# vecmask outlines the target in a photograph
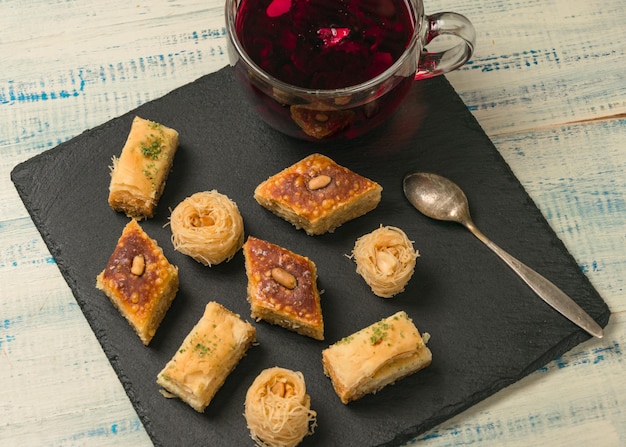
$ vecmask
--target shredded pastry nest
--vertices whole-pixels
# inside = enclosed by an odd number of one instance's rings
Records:
[[[227,197],[215,190],[210,191],[198,192],[183,200],[172,212],[170,218],[170,225],[172,233],[172,243],[175,249],[191,257],[205,266],[209,266],[230,260],[243,245],[244,235],[243,219],[236,204]]]
[[[394,227],[381,225],[378,229],[361,237],[357,240],[353,249],[352,256],[357,265],[357,271],[371,288],[373,293],[380,297],[389,298],[403,291],[413,274],[419,252],[413,248],[413,244],[401,229]]]
[[[246,395],[244,415],[252,438],[259,447],[295,447],[302,441],[304,437],[313,433],[316,426],[316,412],[310,409],[310,397],[306,392],[304,377],[301,373],[278,367],[274,367],[262,371],[257,377],[248,390]]]

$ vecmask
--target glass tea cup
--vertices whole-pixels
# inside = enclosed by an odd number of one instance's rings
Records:
[[[225,14],[230,63],[238,80],[257,111],[268,124],[282,133],[305,140],[322,141],[358,137],[381,124],[397,109],[415,80],[422,80],[452,71],[464,65],[472,56],[475,40],[475,31],[470,21],[459,13],[449,12],[425,15],[422,0],[226,0]],[[429,52],[425,47],[439,36],[451,37],[450,44],[440,51]]]

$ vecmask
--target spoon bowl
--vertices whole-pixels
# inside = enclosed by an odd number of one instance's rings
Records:
[[[428,217],[438,220],[460,222],[466,220],[469,216],[469,207],[467,199],[460,187],[446,178],[432,173],[411,173],[404,177],[403,188],[405,195],[412,205],[422,213]]]
[[[599,338],[603,338],[603,330],[582,308],[554,284],[509,254],[489,239],[476,227],[470,215],[468,200],[461,188],[450,180],[437,174],[420,172],[412,172],[405,176],[403,182],[404,194],[412,205],[423,214],[431,218],[438,220],[458,222],[463,225],[505,262],[534,292],[548,304],[567,318],[592,335]]]

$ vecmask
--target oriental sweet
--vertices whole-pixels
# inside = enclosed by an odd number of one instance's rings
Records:
[[[375,393],[385,387],[430,365],[433,356],[426,345],[426,336],[422,337],[410,318],[404,311],[400,311],[357,332],[344,338],[322,351],[322,360],[324,372],[331,380],[335,391],[342,403],[346,404],[362,397],[367,394]]]
[[[165,186],[178,146],[178,132],[161,124],[138,117],[134,117],[129,134],[119,157],[114,157],[111,169],[111,178],[108,201],[111,208],[139,220],[152,217]]]
[[[259,447],[294,447],[301,443],[305,436],[313,434],[316,424],[317,413],[310,408],[310,397],[306,392],[306,384],[302,373],[279,367],[264,369],[257,377],[249,388],[246,394],[244,415],[252,438]]]
[[[355,120],[355,112],[351,110],[344,110],[325,108],[320,105],[306,106],[292,105],[290,108],[291,117],[298,126],[308,135],[317,139],[324,139],[332,136],[349,126]]]
[[[324,340],[324,328],[319,294],[316,283],[317,279],[316,266],[311,260],[279,246],[257,238],[249,237],[243,247],[248,284],[247,289],[247,298],[251,307],[251,317],[274,324],[318,340]]]
[[[215,190],[196,193],[185,199],[172,211],[170,219],[170,226],[172,234],[172,243],[175,249],[189,256],[206,266],[214,265],[231,259],[242,246],[244,239],[244,231],[243,220],[236,204],[227,197]]]
[[[258,203],[272,212],[310,235],[318,235],[333,231],[342,224],[363,215],[377,207],[381,199],[382,186],[336,163],[331,159],[320,154],[313,154],[269,178],[256,187],[254,197]]]
[[[371,289],[373,293],[380,297],[389,298],[403,291],[413,274],[419,252],[413,248],[413,244],[402,230],[396,227],[388,226],[381,226],[372,232],[361,237],[356,242],[352,254],[357,266],[356,270],[364,279]]]
[[[96,287],[101,290],[108,296],[112,303],[128,321],[145,345],[149,345],[178,290],[179,280],[177,267],[169,263],[158,244],[146,234],[134,218],[126,225],[106,266],[96,279]]]
[[[157,377],[157,383],[168,392],[179,398],[197,411],[202,413],[255,340],[256,332],[253,326],[217,302],[208,302],[201,318],[188,334],[174,355]]]

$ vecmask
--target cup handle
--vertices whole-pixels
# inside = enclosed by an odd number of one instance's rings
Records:
[[[416,80],[434,77],[454,70],[465,64],[472,56],[475,44],[475,30],[471,22],[463,15],[452,12],[440,12],[424,17],[423,30],[424,28],[423,43],[424,48],[434,39],[439,36],[449,35],[457,37],[459,41],[451,47],[439,52],[422,51],[415,77]]]

